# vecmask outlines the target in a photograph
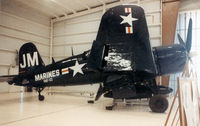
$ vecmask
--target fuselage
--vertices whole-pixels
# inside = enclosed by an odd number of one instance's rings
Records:
[[[146,80],[151,80],[156,78],[154,77],[161,75],[165,75],[182,71],[186,61],[186,55],[184,50],[186,50],[180,45],[172,45],[174,46],[156,47],[153,50],[153,55],[155,60],[156,60],[155,64],[158,72],[155,74],[148,73],[148,71],[112,71],[98,70],[94,70],[89,67],[88,66],[87,62],[88,64],[89,51],[87,52],[88,54],[85,53],[67,58],[53,63],[46,66],[42,66],[32,71],[28,74],[25,74],[25,76],[18,76],[22,79],[19,81],[15,82],[15,85],[24,86],[25,86],[29,85],[34,87],[38,87],[38,85],[46,87],[47,86],[63,86],[80,85],[100,83],[106,81],[106,80],[108,76],[117,75],[125,75],[130,76],[131,80],[134,82],[142,82]]]
[[[56,62],[53,63],[46,66],[42,66],[33,71],[29,74],[27,74],[24,76],[20,76],[22,81],[20,81],[14,84],[17,85],[21,86],[23,85],[25,86],[30,85],[34,87],[38,87],[38,85],[41,85],[45,87],[48,86],[64,86],[77,85],[92,84],[102,82],[105,74],[99,71],[95,71],[87,67],[87,58],[84,53],[79,55],[70,57],[60,61]],[[23,81],[23,78],[26,78],[26,81]]]

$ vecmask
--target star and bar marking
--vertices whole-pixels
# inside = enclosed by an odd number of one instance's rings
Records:
[[[73,78],[77,73],[84,74],[82,70],[82,66],[83,68],[86,63],[80,64],[79,65],[78,61],[76,61],[75,65],[71,67],[68,67],[73,70]]]
[[[125,13],[129,13],[129,15],[127,16],[120,15],[121,18],[123,19],[121,23],[119,24],[123,24],[127,23],[131,26],[127,27],[125,27],[126,34],[132,34],[133,32],[133,28],[132,23],[133,21],[137,21],[138,19],[137,18],[133,18],[132,16],[132,12],[131,8],[125,8]]]
[[[62,74],[62,75],[67,74],[69,73],[69,69],[67,68],[65,68],[61,70]]]
[[[69,73],[69,69],[73,70],[73,78],[77,73],[84,74],[82,70],[82,69],[86,63],[80,64],[79,65],[78,61],[76,61],[74,66],[70,67],[64,68],[61,70],[62,74],[63,75],[64,75]]]

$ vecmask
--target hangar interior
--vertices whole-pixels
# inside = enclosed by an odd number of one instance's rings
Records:
[[[57,61],[72,55],[71,47],[73,49],[74,55],[82,53],[85,51],[90,49],[93,41],[96,37],[100,22],[101,17],[106,10],[110,8],[127,2],[125,1],[117,1],[113,0],[103,1],[82,1],[78,0],[74,2],[68,1],[56,1],[52,0],[48,1],[43,0],[42,2],[33,1],[15,0],[14,1],[6,0],[1,2],[1,28],[3,32],[1,32],[1,39],[7,44],[1,43],[1,55],[2,59],[1,66],[1,75],[10,74],[14,74],[11,72],[17,72],[18,67],[16,64],[16,50],[18,50],[23,43],[28,42],[34,42],[36,45],[42,57],[43,61],[47,64],[51,63],[51,56]],[[161,45],[161,2],[158,0],[149,1],[129,1],[135,4],[139,3],[145,10],[151,38],[152,46],[157,46]],[[0,90],[12,92],[12,91],[17,89],[6,85],[5,83],[4,87],[6,88],[1,88]],[[6,53],[8,54],[6,59],[4,58]],[[91,86],[86,88],[87,90],[91,88]],[[58,89],[63,90],[63,87]],[[73,88],[71,87],[65,87],[68,88]],[[74,89],[77,90],[77,87]],[[9,45],[13,45],[12,47]]]
[[[87,50],[91,49],[92,43],[96,38],[102,15],[110,8],[127,3],[135,4],[141,6],[145,11],[150,37],[151,47],[166,45],[163,41],[163,36],[172,36],[170,31],[163,33],[163,2],[175,2],[172,0],[101,0],[41,0],[0,0],[0,75],[12,75],[18,73],[18,52],[20,47],[27,42],[33,42],[36,46],[46,66],[47,65],[52,63],[52,56],[57,61],[72,56],[72,51],[74,55],[82,53]],[[44,92],[62,92],[58,95],[49,95],[44,103],[40,103],[34,96],[38,96],[36,92],[34,94],[22,93],[25,89],[22,87],[18,87],[2,82],[0,88],[0,125],[40,125],[44,123],[46,125],[80,125],[80,123],[87,125],[109,125],[129,125],[133,124],[138,125],[145,125],[149,124],[153,126],[162,125],[168,113],[160,114],[149,113],[149,110],[146,105],[130,107],[131,109],[122,108],[113,112],[107,113],[103,106],[111,101],[103,99],[95,106],[87,105],[88,93],[90,95],[96,93],[99,85],[72,86],[66,87],[54,87],[46,88]],[[200,39],[198,35],[200,28],[199,22],[200,20],[200,1],[196,0],[174,0],[179,2],[178,15],[176,26],[176,34],[178,33],[186,39],[187,28],[189,19],[191,16],[194,21],[193,41],[192,50],[198,52],[194,54],[197,55],[193,61],[196,66],[197,70],[200,69],[200,65],[198,61],[200,51],[200,44],[197,43]],[[176,79],[179,74],[170,75],[169,84],[175,91],[177,87]],[[173,9],[166,13],[173,16],[167,20],[173,19],[176,12]],[[178,37],[175,35],[174,41],[171,41],[167,44],[174,43],[178,43]],[[57,121],[48,121],[55,117]],[[140,123],[143,118],[148,121]],[[71,92],[72,94],[66,94],[63,92]],[[73,93],[81,93],[82,95],[78,95]],[[13,103],[16,102],[15,106],[11,105]],[[67,119],[64,118],[66,113],[68,113],[66,117]],[[100,115],[106,113],[103,117]],[[48,100],[51,102],[49,106]],[[97,114],[93,112],[97,110]],[[25,99],[20,98],[25,97]]]

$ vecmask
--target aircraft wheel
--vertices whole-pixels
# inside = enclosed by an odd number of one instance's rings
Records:
[[[89,105],[90,104],[94,104],[94,101],[92,100],[88,100]]]
[[[113,110],[113,106],[106,106],[106,110]]]
[[[154,112],[159,113],[163,113],[167,110],[168,106],[168,104],[169,104],[167,99],[165,99],[167,98],[161,95],[156,95],[152,97],[151,98],[149,102],[149,106],[153,113]]]
[[[41,95],[38,97],[39,101],[42,101],[46,98],[42,95]]]

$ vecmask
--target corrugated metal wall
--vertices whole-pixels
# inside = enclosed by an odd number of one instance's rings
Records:
[[[36,16],[34,11],[30,10],[19,10],[23,8],[19,8],[15,3],[15,7],[11,4],[7,4],[4,0],[2,3],[1,1],[0,20],[0,60],[1,58],[0,65],[0,75],[7,75],[16,74],[18,71],[18,67],[16,64],[17,52],[21,46],[22,45],[27,42],[31,42],[35,43],[42,56],[43,59],[46,64],[49,64],[49,36],[50,30],[49,25],[50,19],[47,17],[37,14],[39,16]],[[14,91],[18,91],[19,89],[15,87],[13,88],[6,83],[1,84],[0,92]],[[35,21],[33,20],[37,20],[37,22]]]

